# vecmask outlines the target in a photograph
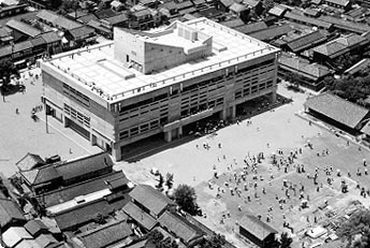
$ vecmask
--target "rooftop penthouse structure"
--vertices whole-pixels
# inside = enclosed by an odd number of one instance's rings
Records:
[[[166,141],[170,141],[182,135],[186,127],[204,118],[218,113],[222,119],[234,118],[237,105],[268,93],[275,102],[276,93],[277,59],[279,49],[205,18],[201,18],[184,22],[176,21],[168,26],[144,32],[118,28],[114,28],[114,41],[59,54],[46,61],[41,62],[42,75],[45,86],[44,99],[48,113],[63,123],[65,127],[71,127],[94,144],[112,152],[114,159],[120,160],[129,144],[162,132]]]

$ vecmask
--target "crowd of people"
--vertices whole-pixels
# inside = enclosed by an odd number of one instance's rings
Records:
[[[248,205],[259,202],[261,206],[254,214],[263,221],[272,222],[277,212],[273,209],[280,211],[280,216],[283,218],[282,227],[288,229],[294,234],[293,222],[291,224],[286,216],[286,211],[291,211],[294,209],[301,211],[310,207],[311,195],[318,193],[326,189],[333,190],[337,190],[342,193],[348,193],[348,181],[352,180],[357,181],[348,169],[345,175],[340,169],[336,169],[333,165],[322,165],[314,167],[310,164],[306,165],[300,161],[299,157],[305,152],[310,152],[323,159],[331,155],[329,148],[323,148],[315,147],[313,143],[302,136],[304,141],[304,145],[291,150],[278,149],[267,156],[263,151],[253,154],[247,153],[242,159],[231,158],[227,157],[227,153],[223,154],[223,145],[220,141],[212,147],[211,143],[204,142],[202,147],[196,146],[197,149],[204,149],[208,151],[217,148],[222,155],[217,157],[217,162],[212,166],[213,172],[213,178],[207,182],[209,189],[214,190],[216,199],[231,198],[238,203],[237,208],[238,212],[248,211]],[[366,158],[356,169],[355,177],[368,176]],[[358,190],[362,197],[370,197],[370,190],[357,183],[356,188],[350,190]],[[318,223],[319,219],[316,215],[306,213],[305,221],[310,225]],[[222,213],[220,220],[220,224],[224,224],[227,219],[232,219],[232,214],[228,210]],[[270,205],[266,205],[266,210],[261,203],[262,197],[268,197],[273,200],[274,195],[276,201],[272,200]],[[272,184],[282,182],[280,189],[282,193],[277,193]],[[253,125],[251,120],[247,120],[245,125],[249,126]],[[294,180],[289,180],[291,173],[294,177]],[[267,142],[266,147],[270,148],[271,144]],[[324,200],[326,205],[328,204],[327,200]],[[322,134],[318,132],[318,137]],[[351,145],[348,141],[347,146]],[[339,183],[334,185],[335,181]],[[300,180],[297,184],[297,179]]]

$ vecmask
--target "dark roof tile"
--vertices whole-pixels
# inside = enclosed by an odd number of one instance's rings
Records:
[[[304,105],[307,108],[311,109],[336,121],[351,128],[355,128],[368,114],[369,110],[360,106],[345,100],[337,96],[333,95],[329,93],[324,93],[319,95],[308,98]]]

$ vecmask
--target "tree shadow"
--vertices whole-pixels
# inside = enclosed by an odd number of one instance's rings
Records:
[[[9,84],[4,87],[1,88],[1,92],[3,96],[8,96],[13,95],[19,92],[23,93],[26,89],[27,88],[23,85],[19,85]]]

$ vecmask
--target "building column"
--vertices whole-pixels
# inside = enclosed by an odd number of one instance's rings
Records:
[[[121,147],[119,145],[113,144],[112,145],[112,156],[114,160],[114,161],[118,161],[121,160]]]
[[[168,130],[170,131],[166,131],[164,134],[164,138],[166,142],[171,142],[172,140],[172,130]]]
[[[233,106],[229,107],[231,108],[231,114],[230,112],[231,116],[231,119],[234,120],[235,120],[236,116],[236,106],[234,102]]]
[[[64,123],[63,123],[65,128],[69,126],[68,120],[66,116],[64,116]]]
[[[220,114],[219,118],[225,121],[227,118],[227,113],[226,108],[223,108],[220,113]]]
[[[181,138],[183,135],[183,128],[181,125],[178,129],[178,138]]]
[[[270,98],[270,103],[272,104],[276,103],[277,97],[276,91],[275,89],[272,93],[271,91]]]

